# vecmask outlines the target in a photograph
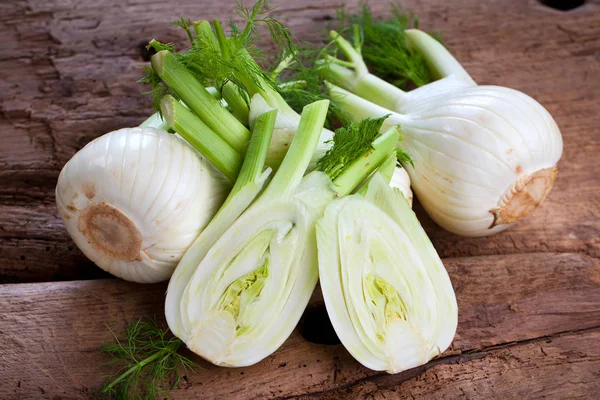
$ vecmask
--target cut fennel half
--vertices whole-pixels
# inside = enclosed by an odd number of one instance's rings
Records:
[[[376,173],[369,182],[363,196],[356,194],[334,201],[327,206],[323,217],[317,222],[317,236],[320,282],[327,310],[334,328],[342,343],[357,360],[368,368],[395,373],[424,364],[448,348],[452,341],[457,327],[457,303],[449,277],[438,255],[409,205],[399,190],[390,188],[380,174]]]

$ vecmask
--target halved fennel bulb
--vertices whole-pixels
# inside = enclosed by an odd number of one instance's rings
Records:
[[[457,325],[457,303],[449,277],[440,259],[409,205],[399,191],[389,187],[380,174],[375,174],[364,196],[353,195],[334,201],[327,206],[324,216],[317,222],[317,236],[320,282],[328,314],[338,336],[345,347],[360,363],[371,369],[395,373],[424,364],[448,348],[453,340]]]
[[[406,30],[407,40],[424,55],[436,75],[443,78],[407,93],[369,74],[359,54],[341,37],[335,36],[339,44],[354,63],[355,71],[333,64],[328,73],[328,78],[343,88],[330,84],[330,95],[354,120],[391,114],[382,129],[399,123],[403,138],[402,147],[413,157],[414,165],[404,165],[411,179],[413,189],[429,215],[442,227],[454,233],[469,236],[488,235],[502,230],[531,213],[547,196],[554,184],[557,174],[557,165],[562,153],[562,136],[554,120],[545,108],[532,98],[520,91],[498,86],[478,86],[444,47],[428,35],[418,30]]]
[[[297,132],[279,168],[258,199],[252,202],[253,198],[266,179],[265,175],[256,176],[238,204],[227,202],[216,218],[187,252],[170,281],[165,307],[168,323],[172,331],[194,352],[216,365],[234,367],[251,365],[265,358],[277,349],[294,329],[311,296],[318,278],[315,226],[327,203],[335,198],[331,180],[324,172],[313,172],[303,178],[319,138],[327,112],[329,101],[319,101],[304,107]],[[257,122],[268,116],[272,133],[276,118],[273,110],[258,116]],[[253,137],[259,133],[255,122]],[[268,140],[264,145],[266,159]],[[248,153],[253,153],[251,141]]]
[[[287,338],[295,327],[309,300],[318,279],[315,221],[320,217],[326,204],[334,198],[330,180],[323,172],[314,172],[306,176],[294,194],[287,199],[274,202],[264,197],[248,209],[215,243],[197,268],[184,289],[180,305],[180,316],[183,328],[178,335],[192,351],[216,365],[234,367],[252,365],[275,351]]]
[[[186,250],[217,211],[230,187],[228,181],[182,139],[171,134],[151,128],[125,128],[104,135],[92,141],[74,155],[61,171],[56,189],[56,202],[68,232],[81,251],[99,267],[116,276],[134,282],[156,282],[168,279]]]

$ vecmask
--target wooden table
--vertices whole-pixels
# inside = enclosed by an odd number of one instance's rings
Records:
[[[600,381],[600,3],[588,0],[580,7],[564,13],[531,0],[485,2],[478,0],[402,1],[403,5],[420,16],[422,28],[441,31],[448,46],[479,84],[501,84],[524,91],[540,101],[554,115],[564,135],[564,152],[556,187],[544,204],[529,218],[505,232],[488,238],[461,238],[440,230],[417,206],[418,213],[450,273],[459,300],[459,327],[452,349],[425,366],[394,375],[370,371],[354,361],[341,345],[318,344],[326,334],[323,303],[316,292],[303,324],[276,353],[253,367],[238,369],[217,368],[199,360],[202,370],[188,374],[179,389],[172,392],[173,398],[303,398],[326,399],[357,398],[598,398]],[[233,1],[13,0],[0,3],[0,110],[0,359],[0,399],[95,399],[109,368],[98,366],[108,360],[97,350],[101,341],[111,338],[105,324],[118,328],[143,315],[161,315],[165,285],[137,285],[113,279],[91,264],[70,241],[54,205],[54,189],[60,169],[75,152],[92,139],[115,128],[138,125],[150,112],[150,103],[137,81],[148,58],[143,46],[152,38],[183,43],[183,35],[168,23],[182,15],[194,19],[229,18]],[[340,2],[331,0],[279,1],[279,12],[300,40],[321,39]],[[384,1],[371,4],[377,16],[388,12]]]

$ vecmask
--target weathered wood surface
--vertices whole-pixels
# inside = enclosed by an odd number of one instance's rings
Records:
[[[600,261],[589,256],[573,254],[531,254],[447,259],[445,263],[455,285],[459,306],[459,327],[453,347],[440,358],[424,366],[393,376],[368,370],[353,360],[341,345],[326,345],[307,342],[297,330],[276,353],[254,366],[240,369],[219,368],[197,359],[203,369],[187,375],[180,388],[172,393],[174,398],[292,398],[301,397],[325,399],[351,398],[494,397],[498,398],[569,397],[592,398],[600,386]],[[0,352],[2,359],[0,366],[0,399],[53,399],[96,398],[104,378],[112,370],[98,366],[108,359],[97,350],[101,341],[111,339],[105,323],[117,328],[142,315],[162,315],[165,285],[136,285],[117,280],[97,280],[54,283],[37,283],[0,286]],[[313,309],[323,307],[317,296],[310,304]]]
[[[95,278],[107,276],[88,261],[71,242],[55,209],[54,188],[60,169],[75,152],[95,137],[116,128],[138,124],[150,113],[150,101],[140,93],[144,88],[135,81],[143,75],[139,68],[145,64],[143,46],[152,38],[183,43],[185,39],[169,22],[182,15],[194,18],[228,18],[232,13],[233,1],[178,1],[176,7],[171,2],[32,0],[1,2],[0,7],[0,36],[2,43],[0,58],[0,188],[0,282],[23,282]],[[600,254],[600,163],[596,160],[600,149],[600,78],[599,58],[600,34],[600,3],[588,0],[582,7],[565,13],[551,9],[534,0],[521,1],[483,2],[476,0],[421,1],[411,0],[401,3],[420,16],[422,27],[443,32],[446,43],[478,82],[500,84],[522,90],[539,100],[554,115],[564,135],[565,149],[556,186],[549,198],[534,215],[506,232],[489,238],[460,238],[436,227],[423,213],[419,214],[441,255],[447,257],[539,252],[581,252],[597,258]],[[338,0],[307,0],[296,5],[279,0],[279,11],[300,40],[317,40],[324,37],[326,22],[335,16]],[[387,1],[373,1],[373,9],[378,16],[387,12]],[[348,6],[355,9],[356,1],[347,1]]]
[[[307,398],[311,399],[458,398],[596,398],[600,388],[600,112],[600,1],[586,0],[585,5],[568,12],[552,10],[536,0],[484,2],[476,0],[408,0],[401,3],[421,17],[421,27],[443,32],[446,44],[480,84],[501,84],[527,92],[547,107],[561,127],[565,145],[557,185],[542,207],[526,220],[503,233],[487,238],[461,238],[441,230],[417,207],[417,212],[448,268],[460,303],[459,328],[452,348],[440,358],[422,367],[393,376],[364,369],[339,345],[312,344],[301,335],[302,323],[280,350],[256,366],[240,369],[217,368],[199,360],[204,369],[189,374],[173,398]],[[0,4],[0,283],[17,282],[75,281],[0,285],[0,399],[96,399],[108,368],[98,366],[107,359],[98,351],[99,343],[111,337],[104,324],[119,328],[142,315],[162,315],[165,285],[142,286],[115,280],[80,281],[108,276],[86,260],[70,240],[54,207],[54,187],[61,168],[76,151],[94,138],[116,128],[136,125],[150,113],[150,103],[138,81],[145,62],[144,45],[152,38],[183,43],[185,37],[168,22],[182,15],[195,19],[229,18],[234,1],[183,0],[177,2],[118,0],[14,0]],[[341,0],[308,0],[296,3],[278,0],[279,11],[299,39],[313,41],[321,39]],[[324,307],[317,291],[306,315],[322,315]],[[387,1],[370,1],[377,16],[387,13]],[[314,325],[304,336],[324,336]],[[344,1],[353,10],[358,1]]]

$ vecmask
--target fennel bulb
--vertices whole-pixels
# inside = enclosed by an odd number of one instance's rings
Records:
[[[477,86],[460,65],[440,43],[421,31],[407,30],[405,34],[411,45],[422,53],[439,80],[409,92],[405,92],[369,74],[359,52],[334,31],[332,37],[355,66],[353,70],[332,62],[326,72],[328,78],[337,85],[330,84],[330,98],[342,106],[354,120],[391,114],[383,126],[400,124],[403,135],[403,148],[413,157],[414,165],[404,164],[411,179],[414,190],[429,215],[442,227],[454,233],[469,236],[483,236],[503,230],[531,213],[547,196],[554,184],[557,173],[557,163],[562,153],[562,137],[555,122],[546,109],[530,97],[516,90],[497,86]]]
[[[317,235],[320,283],[328,314],[336,333],[347,350],[362,364],[371,369],[395,373],[424,364],[448,348],[456,332],[458,313],[454,291],[444,266],[408,203],[398,191],[388,186],[380,174],[376,173],[370,181],[363,196],[356,194],[334,201],[328,205],[323,216],[317,223]]]
[[[56,188],[56,202],[65,225],[71,237],[84,254],[97,265],[111,274],[129,281],[149,283],[168,279],[186,250],[218,210],[229,188],[228,182],[206,160],[202,158],[183,140],[171,134],[146,127],[142,128],[127,128],[108,133],[92,141],[74,155],[61,171]]]
[[[296,325],[315,287],[318,275],[315,233],[315,224],[328,201],[334,198],[335,193],[330,187],[331,181],[323,172],[315,172],[303,178],[327,112],[328,102],[324,101],[307,106],[304,111],[295,137],[279,169],[261,196],[244,211],[258,191],[252,191],[240,201],[244,206],[234,207],[238,213],[220,211],[216,219],[228,219],[227,225],[211,223],[205,232],[188,251],[170,281],[165,308],[170,329],[194,352],[216,365],[235,367],[254,364],[275,351],[289,335]],[[260,187],[265,181],[257,172],[251,182],[258,180]],[[270,129],[271,133],[275,122],[274,111],[270,111],[271,116]],[[263,161],[270,141],[263,141]],[[256,158],[251,144],[246,157]],[[239,197],[235,194],[229,204],[234,204]]]

